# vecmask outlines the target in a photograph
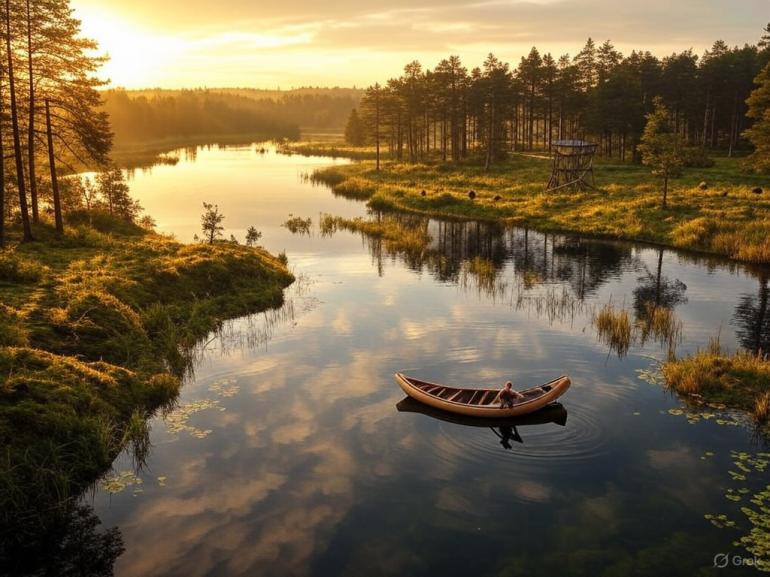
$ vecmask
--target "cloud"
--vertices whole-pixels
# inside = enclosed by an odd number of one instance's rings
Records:
[[[469,3],[452,0],[392,1],[385,10],[352,0],[324,4],[303,0],[274,3],[255,3],[250,0],[237,0],[217,4],[214,10],[206,0],[169,0],[163,3],[147,0],[115,0],[106,5],[95,0],[76,0],[76,13],[84,19],[85,28],[117,59],[108,69],[116,84],[205,85],[250,85],[365,84],[398,74],[404,63],[416,57],[431,67],[449,53],[459,53],[470,67],[478,65],[490,50],[514,65],[534,44],[544,52],[576,54],[589,35],[600,41],[610,38],[624,51],[647,48],[660,56],[690,48],[700,53],[720,37],[732,45],[756,41],[766,16],[766,0],[737,0],[728,8],[714,0],[649,0],[641,4],[606,0],[495,0]],[[153,59],[136,57],[136,46],[153,46]],[[118,27],[101,25],[107,20],[126,25],[123,34],[108,33]],[[124,42],[131,35],[142,37],[139,42]]]

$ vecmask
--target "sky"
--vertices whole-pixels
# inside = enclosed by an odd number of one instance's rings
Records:
[[[399,75],[405,63],[415,59],[431,68],[444,57],[457,53],[469,69],[480,64],[489,51],[515,66],[534,44],[543,53],[576,55],[590,35],[598,44],[609,38],[623,53],[642,48],[660,56],[691,48],[699,55],[719,38],[731,45],[755,44],[770,16],[770,0],[480,0],[472,2],[453,0],[394,0],[378,4],[352,0],[270,0],[76,0],[72,1],[76,16],[82,20],[83,34],[96,40],[111,59],[101,72],[113,85],[129,88],[159,87],[168,88],[221,87],[290,88],[304,86],[365,86]]]

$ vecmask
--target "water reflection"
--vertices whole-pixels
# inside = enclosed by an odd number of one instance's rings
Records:
[[[733,323],[736,327],[736,332],[742,347],[755,353],[770,351],[770,316],[768,312],[768,302],[770,298],[770,288],[767,283],[770,276],[767,271],[762,271],[759,276],[757,294],[753,295],[746,294],[742,295],[733,317]]]
[[[567,283],[578,300],[582,301],[595,294],[602,285],[627,270],[640,266],[638,259],[634,258],[630,245],[583,240],[569,235],[537,233],[526,228],[508,227],[493,223],[436,220],[412,215],[373,212],[371,218],[378,223],[391,223],[406,233],[416,229],[424,230],[428,241],[422,250],[408,250],[383,238],[362,232],[380,275],[384,269],[384,259],[400,258],[410,269],[418,271],[428,270],[437,280],[467,285],[468,277],[474,277],[478,288],[488,296],[499,298],[510,288],[505,274],[512,268],[513,276],[526,289],[553,283]]]
[[[117,527],[104,529],[92,506],[82,503],[71,503],[52,514],[43,527],[36,524],[36,531],[32,534],[23,532],[5,533],[0,541],[0,572],[5,576],[107,577],[114,575],[114,563],[125,551],[122,535]]]
[[[523,444],[524,440],[518,432],[518,427],[553,423],[565,427],[567,420],[567,411],[561,404],[557,403],[552,404],[534,413],[519,417],[495,419],[474,417],[447,412],[424,404],[410,397],[406,397],[396,404],[396,409],[400,412],[419,413],[435,419],[463,426],[472,427],[490,428],[500,440],[500,444],[506,449],[512,449],[511,441]]]

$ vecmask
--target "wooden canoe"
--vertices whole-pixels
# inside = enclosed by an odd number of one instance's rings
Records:
[[[564,376],[539,386],[520,391],[524,398],[516,399],[511,408],[501,408],[498,396],[501,389],[458,388],[420,380],[397,372],[395,378],[398,384],[407,395],[423,403],[442,410],[469,416],[485,418],[500,418],[515,417],[535,412],[555,401],[565,393],[571,384],[570,378]]]

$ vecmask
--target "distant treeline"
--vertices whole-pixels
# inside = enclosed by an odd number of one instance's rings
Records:
[[[677,133],[685,144],[734,153],[738,149],[751,149],[743,134],[749,126],[746,101],[754,86],[754,80],[770,59],[770,25],[757,45],[731,47],[719,40],[701,57],[688,50],[661,59],[646,51],[635,51],[624,57],[608,40],[598,47],[591,38],[576,56],[563,55],[557,59],[534,48],[514,69],[490,53],[482,66],[468,71],[456,55],[440,62],[433,70],[424,70],[417,60],[407,65],[402,76],[368,88],[358,114],[352,117],[347,133],[355,139],[357,122],[369,143],[377,140],[395,156],[413,161],[432,153],[459,160],[476,150],[494,158],[511,151],[550,150],[554,140],[584,138],[599,142],[602,155],[621,158],[637,154],[637,147],[655,96],[661,96],[672,114]]]
[[[161,90],[129,91],[118,89],[104,92],[104,109],[109,115],[117,144],[172,138],[217,135],[258,134],[271,138],[298,138],[301,130],[341,130],[350,112],[357,104],[363,91],[351,89],[305,89],[287,92],[239,89],[201,90]]]

